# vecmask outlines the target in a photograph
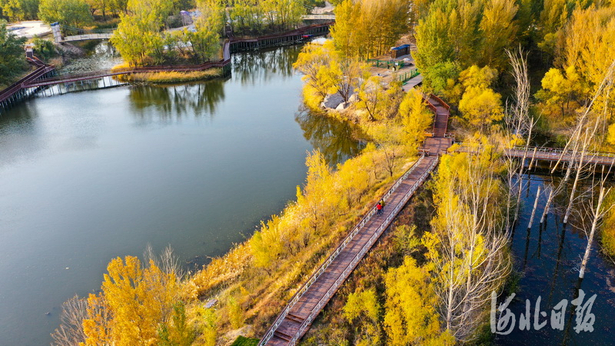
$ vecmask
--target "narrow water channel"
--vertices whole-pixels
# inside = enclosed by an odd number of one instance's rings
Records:
[[[589,231],[589,227],[581,224],[578,217],[574,217],[565,228],[562,223],[562,212],[566,205],[564,199],[555,205],[549,214],[546,224],[541,227],[539,223],[547,198],[544,190],[553,184],[550,176],[533,175],[525,177],[525,181],[530,181],[524,194],[520,220],[514,234],[512,248],[515,259],[515,268],[520,274],[516,295],[508,307],[516,319],[515,325],[510,334],[497,336],[496,345],[615,345],[612,332],[615,307],[615,265],[599,253],[600,242],[595,241],[583,282],[578,281],[579,268],[587,243],[586,236],[583,230]],[[570,313],[577,307],[572,305],[572,301],[578,297],[579,288],[586,294],[579,307],[587,307],[584,311],[576,315]],[[533,225],[528,231],[528,225],[537,191],[540,186],[542,191]],[[556,307],[564,298],[567,302],[563,325],[551,320],[552,313],[556,318],[562,307]],[[520,330],[521,316],[526,314],[526,299],[530,302],[530,320],[529,329]],[[536,304],[540,297],[540,311],[545,312],[536,319]],[[577,328],[584,322],[594,330]],[[594,294],[596,295],[593,305],[587,303]],[[500,297],[497,304],[502,303],[508,297]],[[502,329],[505,333],[510,325]],[[593,322],[589,314],[594,314]],[[580,320],[576,319],[585,316]]]
[[[301,109],[301,77],[291,69],[301,47],[289,47],[264,52],[234,55],[231,79],[166,87],[122,87],[32,99],[0,117],[0,322],[0,346],[48,345],[51,341],[49,334],[57,327],[61,303],[76,294],[82,296],[99,289],[107,263],[115,256],[140,255],[149,243],[157,253],[169,244],[191,269],[207,262],[209,257],[224,254],[234,243],[244,240],[261,220],[282,210],[286,203],[295,198],[295,186],[303,183],[306,171],[304,163],[307,152],[317,148],[323,151],[332,164],[343,161],[359,151],[362,144],[352,139],[353,131],[343,124],[314,116]]]

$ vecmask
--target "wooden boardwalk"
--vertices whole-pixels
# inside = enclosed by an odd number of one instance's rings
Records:
[[[381,214],[377,214],[375,206],[366,215],[293,297],[277,318],[261,340],[259,345],[295,345],[307,331],[316,317],[348,277],[360,261],[371,248],[415,192],[428,178],[437,165],[440,155],[431,155],[431,153],[438,154],[450,146],[451,140],[444,137],[446,133],[449,114],[449,107],[440,99],[431,95],[428,101],[430,108],[435,112],[434,131],[434,137],[431,142],[427,140],[422,151],[424,155],[401,177],[385,195],[383,199],[387,204]]]
[[[506,150],[506,154],[511,157],[522,158],[525,156],[527,160],[535,160],[550,161],[552,162],[560,160],[566,163],[570,162],[572,157],[572,153],[563,151],[562,149],[533,147],[525,148],[516,147],[512,149]],[[583,164],[606,166],[615,165],[615,153],[599,152],[590,152],[585,155]],[[576,160],[580,160],[580,156],[579,158]]]

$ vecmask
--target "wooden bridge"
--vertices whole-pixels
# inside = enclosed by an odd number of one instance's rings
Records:
[[[509,157],[524,158],[534,161],[540,160],[553,162],[558,161],[566,163],[580,160],[579,153],[573,161],[573,154],[570,150],[566,150],[556,148],[534,147],[516,147],[505,151]],[[583,159],[583,164],[603,166],[608,166],[615,165],[615,153],[607,152],[587,152]]]
[[[36,58],[27,58],[28,63],[36,67],[36,69],[24,77],[0,92],[0,113],[10,108],[24,99],[30,97],[39,90],[36,88],[32,89],[24,88],[24,85],[31,83],[35,83],[40,80],[52,75],[55,73],[55,67],[44,63]]]
[[[71,42],[89,40],[109,40],[113,34],[112,32],[110,33],[100,33],[88,34],[69,36],[63,37],[61,42]]]
[[[316,317],[325,306],[361,260],[391,223],[416,190],[427,180],[430,174],[438,164],[439,156],[430,153],[439,153],[449,147],[452,139],[445,137],[450,108],[441,100],[431,94],[427,99],[428,104],[435,114],[433,142],[425,142],[423,154],[413,166],[400,178],[396,182],[383,197],[387,206],[379,216],[376,212],[376,208],[372,208],[346,237],[327,259],[312,275],[292,298],[273,323],[258,345],[295,345],[308,330]]]
[[[580,156],[578,153],[575,157],[572,152],[572,151],[559,148],[537,147],[530,146],[528,147],[516,147],[509,149],[507,149],[503,152],[509,157],[522,159],[525,158],[528,164],[532,167],[534,162],[540,161],[544,161],[552,163],[559,161],[566,165],[571,163],[580,161]],[[584,155],[583,164],[602,166],[608,166],[615,165],[615,153],[609,152],[588,152]],[[461,145],[454,151],[461,152],[474,152],[476,149]]]

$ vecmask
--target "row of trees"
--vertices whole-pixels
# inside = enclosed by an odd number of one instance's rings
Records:
[[[247,34],[258,34],[266,32],[290,29],[301,23],[301,17],[309,6],[309,2],[304,0],[235,0],[228,6],[228,21],[233,32],[238,35]]]
[[[400,37],[408,31],[408,25],[411,3],[403,0],[362,0],[358,1],[344,0],[335,9],[336,23],[330,31],[337,50],[342,59],[366,59],[387,53]]]
[[[48,23],[57,22],[61,22],[64,34],[73,33],[83,27],[92,23],[93,19],[90,4],[84,0],[0,0],[0,16],[12,21],[31,20],[39,19]]]
[[[166,27],[165,21],[172,10],[172,4],[164,0],[147,0],[143,1],[129,0],[126,14],[120,15],[121,21],[111,40],[126,62],[131,66],[159,65],[165,63],[171,63],[179,61],[189,61],[195,63],[202,63],[210,60],[218,56],[221,48],[220,35],[223,27],[224,9],[220,0],[203,0],[198,2],[198,8],[201,14],[195,23],[195,31],[183,30],[172,32],[165,31]]]

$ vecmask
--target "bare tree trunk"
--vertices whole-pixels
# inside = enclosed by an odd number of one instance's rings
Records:
[[[588,237],[588,241],[579,272],[579,278],[582,279],[584,278],[585,271],[591,250],[593,242],[596,229],[600,220],[603,215],[601,209],[605,193],[605,189],[603,183],[600,187],[600,191],[598,201],[593,214],[592,226]]]
[[[535,199],[531,215],[530,220],[528,225],[528,229],[531,229],[532,227],[533,222],[537,206],[540,195],[541,189],[540,185],[538,188],[538,190]]]
[[[542,225],[546,219],[547,214],[548,214],[553,197],[554,193],[553,195],[554,190],[553,189],[549,189],[549,193],[545,207],[540,220],[540,224]]]

